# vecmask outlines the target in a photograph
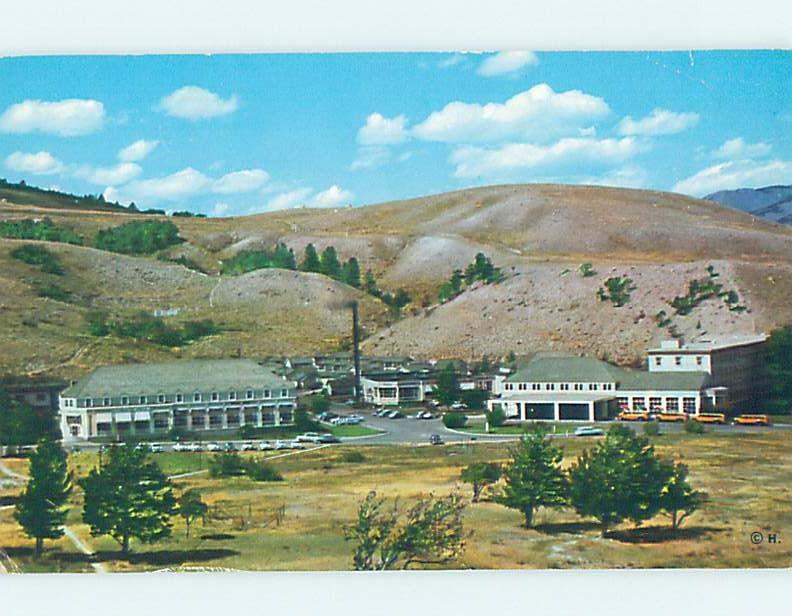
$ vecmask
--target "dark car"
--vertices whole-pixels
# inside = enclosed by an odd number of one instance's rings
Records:
[[[317,438],[316,443],[339,443],[340,439],[334,435],[330,434],[322,434]]]
[[[439,434],[433,434],[431,435],[430,436],[429,441],[431,445],[441,445],[443,442]]]

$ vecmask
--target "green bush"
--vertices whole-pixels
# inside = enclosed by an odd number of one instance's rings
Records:
[[[486,402],[489,397],[489,392],[479,389],[472,389],[470,390],[462,390],[460,394],[460,401],[465,404],[468,409],[475,410],[484,410]]]
[[[705,431],[704,425],[697,421],[691,420],[687,420],[684,424],[684,428],[685,432],[693,434],[703,434]]]
[[[141,314],[131,319],[123,319],[109,320],[106,313],[99,311],[93,311],[86,315],[89,331],[94,336],[100,337],[112,334],[122,338],[141,340],[168,347],[178,347],[202,338],[219,333],[222,329],[211,320],[189,321],[185,322],[181,328],[175,328],[165,323],[163,319],[145,314]]]
[[[283,477],[271,463],[266,462],[266,460],[257,458],[255,459],[251,459],[245,464],[244,469],[245,474],[255,481],[283,481]]]
[[[461,428],[465,426],[467,421],[467,416],[463,414],[459,413],[445,413],[442,418],[442,421],[445,427],[453,429],[457,429]]]
[[[31,244],[26,244],[11,251],[9,256],[27,264],[39,266],[43,272],[58,275],[64,275],[64,270],[57,255],[50,251],[47,247]]]
[[[658,423],[654,421],[646,422],[643,426],[643,431],[644,435],[649,436],[658,436],[660,433],[660,427]]]
[[[80,245],[83,243],[83,239],[70,229],[57,226],[47,217],[42,220],[35,220],[27,219],[16,221],[0,221],[0,236],[7,238],[18,239],[26,239],[59,242]]]
[[[283,243],[279,243],[273,250],[249,250],[241,251],[229,259],[223,262],[222,270],[223,274],[237,275],[260,269],[274,268],[296,270],[297,266],[294,252]]]
[[[492,411],[486,413],[486,419],[490,427],[498,427],[503,425],[506,419],[505,413],[500,406],[496,406]]]
[[[347,451],[342,454],[342,461],[348,463],[363,463],[367,459],[362,452],[355,450]]]
[[[600,287],[597,291],[597,297],[602,301],[610,301],[616,307],[620,307],[625,305],[630,302],[631,296],[631,292],[636,289],[631,278],[627,277],[610,277],[604,283],[604,288]]]
[[[68,302],[71,298],[71,293],[58,285],[53,283],[47,283],[36,286],[36,292],[39,297],[44,297],[62,302]]]
[[[134,221],[112,228],[101,230],[96,234],[95,246],[101,249],[126,254],[150,254],[167,247],[180,243],[179,229],[173,222],[167,221],[150,220],[146,221]]]
[[[209,472],[212,477],[225,477],[240,476],[246,473],[246,466],[239,453],[229,452],[215,455],[209,461]]]

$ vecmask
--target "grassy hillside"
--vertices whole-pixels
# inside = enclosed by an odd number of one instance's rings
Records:
[[[76,373],[98,362],[204,355],[303,353],[334,348],[348,339],[348,315],[335,307],[354,296],[362,301],[367,350],[431,356],[498,354],[553,348],[603,355],[631,363],[646,345],[669,335],[653,318],[714,262],[727,288],[735,290],[750,310],[732,313],[723,302],[709,299],[688,316],[673,319],[678,332],[689,337],[706,332],[711,335],[765,330],[792,321],[792,307],[787,299],[792,288],[792,230],[732,209],[675,194],[586,186],[518,185],[488,187],[358,208],[301,209],[237,218],[171,218],[184,242],[147,257],[123,256],[90,248],[47,243],[62,261],[66,274],[56,278],[9,257],[10,250],[22,242],[0,239],[0,283],[6,291],[0,301],[0,337],[7,351],[0,360],[0,370]],[[276,242],[285,242],[300,258],[307,242],[320,249],[333,244],[341,261],[356,256],[363,271],[373,270],[383,290],[407,289],[414,300],[399,323],[387,323],[386,307],[376,299],[319,275],[280,270],[260,270],[236,277],[217,275],[224,261],[242,250],[271,249]],[[121,315],[170,307],[180,309],[174,321],[211,318],[223,324],[224,332],[176,351],[118,340],[91,338],[85,331],[85,312],[99,308]],[[161,216],[21,204],[0,201],[0,220],[47,217],[89,239],[102,230],[134,220],[167,220]],[[503,283],[472,288],[446,304],[436,306],[438,287],[456,268],[462,269],[482,251],[507,275]],[[607,277],[628,274],[637,286],[630,303],[618,309],[596,299],[596,291]],[[67,301],[38,296],[45,284],[56,284],[69,293]],[[208,272],[208,276],[162,260],[184,257]],[[598,274],[584,279],[576,272],[579,263],[590,261]]]

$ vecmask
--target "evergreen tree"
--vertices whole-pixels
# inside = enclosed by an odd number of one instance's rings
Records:
[[[704,499],[704,495],[700,492],[693,489],[687,481],[688,471],[686,465],[680,463],[676,464],[663,462],[664,468],[664,474],[668,479],[660,494],[660,507],[672,518],[672,528],[676,530],[681,525],[683,521],[699,508]]]
[[[471,464],[462,471],[460,478],[462,482],[471,484],[473,491],[472,502],[478,502],[482,491],[487,486],[496,483],[500,478],[502,473],[502,469],[500,465],[496,463],[479,462]]]
[[[520,444],[511,450],[512,462],[505,467],[503,475],[506,483],[503,493],[497,501],[510,508],[519,510],[524,515],[526,527],[531,527],[535,510],[540,507],[560,507],[567,504],[567,481],[560,465],[563,455],[562,450],[552,445],[544,429],[539,429],[524,436]]]
[[[329,246],[322,252],[321,259],[321,273],[331,278],[338,280],[341,276],[341,265],[339,261],[335,250],[333,246]]]
[[[376,279],[374,275],[371,270],[367,270],[365,274],[365,291],[369,294],[376,297],[381,297],[382,293],[378,286]]]
[[[669,466],[662,464],[655,456],[653,447],[647,438],[637,436],[628,428],[615,425],[594,449],[584,451],[569,471],[571,503],[580,515],[594,517],[600,521],[603,537],[610,527],[626,519],[639,523],[656,515],[661,507],[661,493],[669,478]]]
[[[152,543],[169,536],[171,532],[170,517],[178,511],[171,483],[156,463],[148,459],[148,453],[129,444],[111,448],[107,462],[100,469],[92,469],[87,476],[79,482],[85,493],[83,521],[90,526],[92,536],[110,534],[121,546],[122,555],[129,552],[130,539],[136,538],[146,543]]]
[[[351,257],[343,266],[341,280],[345,283],[356,288],[360,288],[361,284],[359,263],[355,257]]]
[[[303,261],[300,265],[300,271],[319,273],[321,270],[321,263],[315,247],[311,242],[305,248]]]
[[[69,510],[65,505],[72,490],[72,478],[68,470],[67,455],[57,442],[41,439],[35,452],[30,459],[30,476],[27,485],[16,506],[14,516],[24,530],[27,536],[35,539],[35,556],[41,556],[44,539],[57,539],[63,535],[63,526]]]
[[[200,491],[196,489],[188,489],[179,497],[178,506],[179,515],[185,520],[186,530],[186,536],[190,537],[190,528],[192,524],[196,519],[204,517],[208,510],[208,505],[202,499]]]
[[[442,404],[446,405],[450,405],[460,399],[461,391],[456,373],[453,364],[449,363],[438,373],[436,383],[433,392],[438,401]]]

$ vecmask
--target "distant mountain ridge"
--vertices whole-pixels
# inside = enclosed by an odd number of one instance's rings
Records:
[[[747,188],[719,191],[706,196],[705,199],[740,210],[765,219],[784,224],[792,224],[792,185],[774,185],[755,189]]]

